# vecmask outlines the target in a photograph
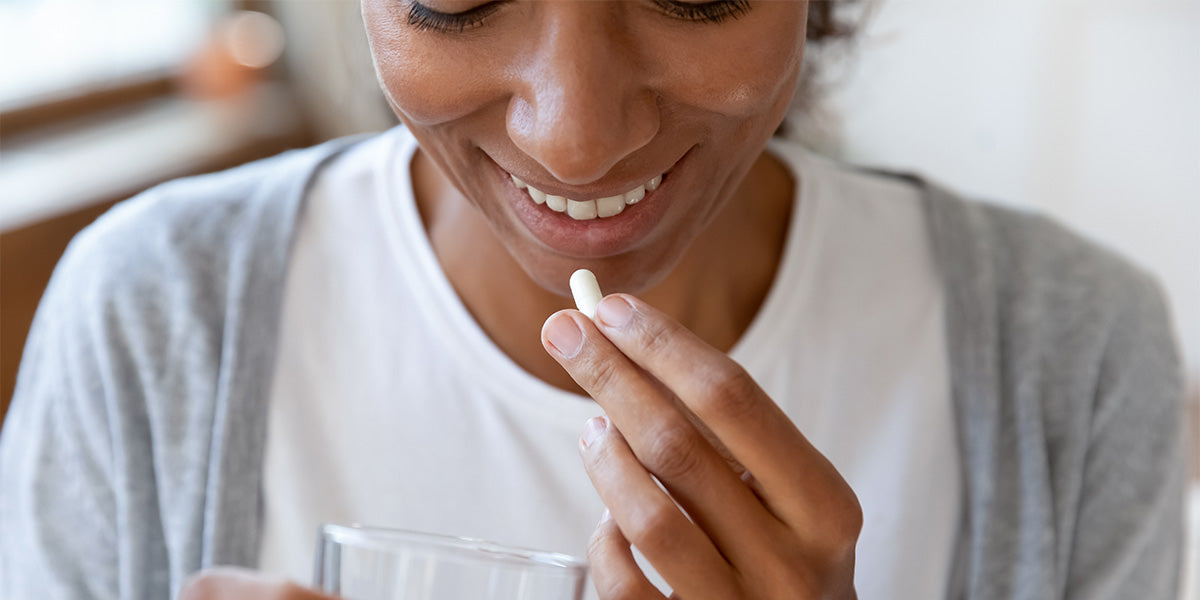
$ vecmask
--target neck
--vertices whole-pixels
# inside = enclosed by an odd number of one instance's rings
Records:
[[[781,259],[793,202],[794,181],[785,167],[765,152],[755,163],[725,210],[691,246],[674,269],[658,284],[639,296],[674,318],[712,346],[727,352],[740,339],[758,312],[775,277]],[[491,340],[523,369],[555,387],[582,394],[580,389],[540,345],[539,332],[544,319],[557,310],[573,306],[572,300],[548,291],[531,279],[496,238],[485,221],[420,150],[412,161],[414,192],[433,250],[456,293]]]

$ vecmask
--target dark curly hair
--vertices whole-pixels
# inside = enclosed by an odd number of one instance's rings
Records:
[[[826,63],[838,57],[834,50],[842,51],[851,49],[851,45],[861,26],[865,7],[872,0],[810,0],[806,30],[807,49],[803,69],[792,104],[793,110],[776,131],[777,137],[792,134],[798,117],[795,111],[820,111],[820,101],[824,88],[821,78],[821,69]]]
[[[821,44],[832,41],[852,39],[857,30],[857,23],[851,21],[845,14],[845,10],[859,3],[854,0],[812,0],[809,5],[806,33],[806,38],[809,43]]]

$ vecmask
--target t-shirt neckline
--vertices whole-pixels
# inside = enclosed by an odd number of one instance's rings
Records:
[[[417,295],[424,315],[441,323],[448,333],[441,338],[451,356],[457,357],[459,369],[489,386],[493,392],[512,402],[533,404],[541,413],[571,415],[583,420],[602,411],[590,398],[554,387],[524,370],[494,343],[470,313],[454,289],[436,257],[416,204],[412,181],[411,164],[418,147],[416,140],[402,125],[385,135],[394,137],[388,150],[380,155],[377,197],[385,233],[403,271],[414,279],[412,285],[426,286],[430,293]],[[803,249],[817,216],[816,187],[807,168],[811,163],[803,149],[781,140],[771,140],[767,147],[788,168],[796,183],[788,232],[776,277],[751,324],[728,354],[752,374],[769,359],[774,339],[792,329],[785,324],[795,318],[795,293],[804,291],[805,262],[812,253]]]

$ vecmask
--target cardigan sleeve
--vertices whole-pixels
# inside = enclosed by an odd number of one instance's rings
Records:
[[[257,547],[261,454],[265,429],[264,389],[274,361],[275,329],[292,233],[306,189],[321,166],[367,136],[356,136],[286,153],[226,171],[167,183],[118,205],[73,240],[44,295],[28,340],[10,412],[0,439],[0,599],[82,598],[168,599],[190,572],[214,565],[254,566]]]
[[[114,447],[106,404],[111,387],[104,373],[103,358],[88,351],[89,320],[78,311],[84,297],[65,266],[60,268],[40,307],[26,345],[12,406],[0,442],[0,597],[16,600],[39,598],[118,598],[118,565],[121,541],[118,537],[117,505],[120,501],[115,488]]]
[[[1066,598],[1136,598],[1174,600],[1178,599],[1183,546],[1184,418],[1181,369],[1163,297],[1156,285],[1144,275],[1133,284],[1114,320],[1100,364],[1071,557],[1067,570]]]
[[[75,237],[61,260],[42,299],[27,341],[11,407],[0,441],[0,597],[15,600],[30,598],[92,598],[149,599],[170,597],[170,565],[180,557],[167,549],[163,510],[173,511],[170,494],[184,489],[177,483],[193,469],[189,461],[169,461],[171,452],[193,438],[182,427],[171,427],[176,412],[201,410],[204,403],[168,384],[178,378],[179,337],[189,339],[191,355],[206,341],[203,332],[189,326],[185,313],[173,316],[167,311],[180,304],[181,270],[167,249],[174,233],[162,220],[161,193],[152,191],[118,206]],[[201,370],[194,370],[193,378],[205,379]]]

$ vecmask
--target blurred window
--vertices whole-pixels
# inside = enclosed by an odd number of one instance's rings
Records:
[[[120,83],[170,73],[202,44],[213,22],[231,9],[231,0],[0,0],[0,109],[9,110]]]

